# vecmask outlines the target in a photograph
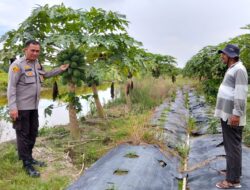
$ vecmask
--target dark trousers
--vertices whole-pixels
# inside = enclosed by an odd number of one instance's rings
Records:
[[[18,119],[14,122],[13,126],[16,131],[17,146],[19,158],[20,159],[24,161],[31,160],[32,158],[32,150],[35,144],[38,131],[39,122],[38,119],[38,110],[18,110]]]
[[[221,120],[222,131],[223,135],[223,140],[226,156],[226,180],[234,182],[236,182],[240,181],[240,176],[243,174],[241,173],[242,167],[242,136],[243,126],[232,127],[228,125],[226,121]]]

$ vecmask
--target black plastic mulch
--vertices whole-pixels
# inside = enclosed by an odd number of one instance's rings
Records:
[[[68,190],[106,190],[110,189],[127,190],[178,190],[178,178],[182,177],[178,172],[178,164],[179,162],[176,158],[169,155],[165,156],[159,149],[159,148],[152,145],[138,146],[134,146],[123,144],[113,149],[100,159],[79,178],[75,183],[68,187]]]
[[[220,134],[218,135],[207,135],[195,138],[191,140],[188,166],[191,168],[198,165],[198,164],[203,163],[208,160],[212,160],[206,164],[200,166],[202,167],[195,168],[197,169],[188,173],[188,185],[191,190],[202,190],[200,189],[209,190],[215,190],[217,189],[215,185],[218,181],[225,179],[225,176],[219,171],[226,170],[226,165],[225,155],[224,149],[223,145],[219,146],[222,142],[222,138]],[[243,155],[242,172],[243,176],[241,180],[242,188],[240,189],[249,190],[250,188],[250,149],[244,146],[243,147]],[[213,159],[217,157],[217,159]]]
[[[209,122],[213,116],[209,107],[205,102],[204,97],[197,97],[192,90],[189,94],[190,111],[190,115],[195,119],[198,130],[193,133],[195,135],[201,135],[200,137],[191,137],[188,167],[191,171],[187,172],[188,174],[188,186],[190,190],[215,190],[219,189],[214,185],[219,181],[225,179],[225,175],[221,171],[226,170],[226,165],[225,154],[223,144],[222,134],[215,134],[207,135],[207,130],[209,126]],[[241,179],[242,190],[250,190],[250,150],[247,146],[243,146],[242,165],[242,172],[243,176]],[[222,130],[219,124],[217,127],[219,132]]]
[[[176,94],[176,97],[174,102],[172,102],[169,114],[167,119],[163,126],[165,130],[164,134],[165,136],[166,141],[166,145],[171,148],[176,149],[177,147],[186,143],[187,133],[186,124],[187,126],[187,118],[189,113],[185,106],[185,102],[184,95],[182,91],[178,90]]]

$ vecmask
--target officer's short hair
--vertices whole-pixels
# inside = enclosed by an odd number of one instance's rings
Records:
[[[39,45],[40,47],[40,43],[38,41],[34,40],[29,40],[25,42],[25,48],[29,46],[30,44]]]

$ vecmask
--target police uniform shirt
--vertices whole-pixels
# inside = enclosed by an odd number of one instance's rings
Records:
[[[59,74],[63,71],[59,68],[57,68],[49,72],[44,71],[41,67],[37,60],[33,61],[26,60],[25,56],[17,60],[12,63],[9,69],[8,89],[7,90],[8,104],[10,111],[15,109],[20,110],[31,110],[38,109],[38,107],[40,96],[41,84],[43,77],[48,78]]]

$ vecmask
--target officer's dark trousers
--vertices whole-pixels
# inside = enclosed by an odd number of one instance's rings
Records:
[[[20,159],[24,161],[31,160],[32,158],[32,150],[35,144],[36,139],[38,132],[38,128],[39,124],[38,119],[38,110],[19,110],[18,113],[18,119],[14,123],[13,127],[15,128],[16,132],[17,142],[17,146],[19,158]]]
[[[222,131],[223,135],[223,140],[226,156],[226,166],[227,164],[226,173],[226,180],[234,182],[236,182],[240,181],[241,172],[242,166],[242,134],[243,126],[232,127],[228,125],[226,121],[221,120]]]

